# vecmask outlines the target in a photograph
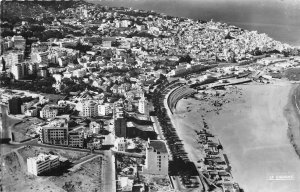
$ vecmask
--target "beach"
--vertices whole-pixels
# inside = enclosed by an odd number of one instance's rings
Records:
[[[228,91],[221,96],[210,95],[204,99],[197,99],[192,98],[180,100],[174,114],[171,118],[178,132],[179,137],[183,140],[184,146],[192,161],[196,161],[200,159],[202,155],[198,145],[195,141],[195,130],[201,130],[204,121],[209,125],[209,129],[221,142],[232,166],[232,174],[235,181],[247,192],[297,192],[300,188],[300,160],[296,153],[288,135],[288,121],[287,114],[296,115],[287,109],[291,101],[291,94],[297,86],[286,81],[279,81],[274,84],[258,84],[240,85],[233,89]],[[222,102],[221,106],[215,106],[211,104],[218,100]],[[297,124],[294,124],[292,130],[295,134],[297,130]]]

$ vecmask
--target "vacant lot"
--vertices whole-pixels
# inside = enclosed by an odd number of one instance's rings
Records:
[[[56,186],[67,191],[78,192],[88,191],[91,192],[100,192],[101,190],[101,158],[99,157],[87,163],[83,164],[81,168],[73,172],[65,173],[64,175],[57,177],[52,177],[48,180],[52,182],[56,185]]]
[[[19,142],[23,141],[27,139],[29,139],[35,135],[37,131],[38,125],[39,123],[44,122],[44,121],[38,118],[34,117],[35,118],[24,118],[23,121],[20,122],[16,124],[12,128],[12,132],[14,136],[14,141]]]
[[[40,147],[30,146],[32,147],[25,147],[18,150],[18,151],[25,161],[26,161],[28,157],[32,157],[36,156],[41,153],[47,153],[45,154],[51,153],[66,158],[71,162],[75,162],[88,155],[90,153],[86,152],[81,152],[66,150],[55,149]]]
[[[3,189],[3,191],[28,192],[36,191],[51,192],[57,192],[70,191],[74,192],[89,191],[100,191],[100,187],[101,181],[99,175],[101,175],[101,161],[100,157],[93,160],[82,165],[80,168],[73,172],[66,172],[59,176],[41,176],[37,177],[32,175],[27,175],[27,170],[26,161],[27,157],[32,157],[37,155],[40,153],[49,153],[58,154],[64,157],[69,159],[70,161],[75,162],[79,160],[88,154],[84,152],[77,152],[61,150],[53,150],[45,148],[35,147],[27,147],[18,150],[17,152],[13,152],[1,157],[1,170],[0,168],[1,176],[0,185]]]

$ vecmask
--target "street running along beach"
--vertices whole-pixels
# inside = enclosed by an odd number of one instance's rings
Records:
[[[184,146],[193,161],[202,157],[198,146],[193,143],[195,135],[194,131],[203,127],[203,122],[207,123],[211,132],[220,140],[228,157],[232,170],[232,174],[235,181],[247,192],[298,192],[300,188],[300,160],[293,146],[298,146],[300,137],[299,130],[299,114],[295,114],[295,108],[293,105],[293,95],[298,86],[287,81],[279,81],[272,84],[267,84],[263,85],[259,84],[240,85],[235,87],[229,88],[225,91],[221,91],[216,94],[207,92],[196,95],[197,99],[193,98],[183,99],[179,101],[172,117],[174,123],[180,137],[184,141]],[[222,104],[214,105],[216,101]]]

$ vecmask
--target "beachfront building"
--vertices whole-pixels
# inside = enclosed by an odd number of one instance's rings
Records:
[[[144,97],[141,97],[140,101],[139,99],[139,104],[138,109],[140,113],[147,115],[149,114],[148,103],[147,99],[143,96]]]
[[[32,174],[36,176],[40,175],[42,173],[50,170],[59,166],[60,165],[59,158],[58,156],[54,155],[39,154],[37,157],[32,157],[27,159],[27,165],[28,173]]]
[[[145,165],[143,169],[143,173],[148,174],[167,175],[168,175],[168,164],[169,166],[168,154],[165,142],[160,140],[148,140],[146,151],[146,156]]]

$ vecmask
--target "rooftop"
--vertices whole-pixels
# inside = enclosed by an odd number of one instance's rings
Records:
[[[29,159],[33,159],[38,162],[49,160],[53,160],[59,157],[55,155],[49,155],[41,153],[42,154],[37,155],[39,156],[28,158]]]
[[[156,150],[162,153],[168,153],[167,150],[165,142],[158,140],[151,140],[149,144],[149,147],[152,147]]]

